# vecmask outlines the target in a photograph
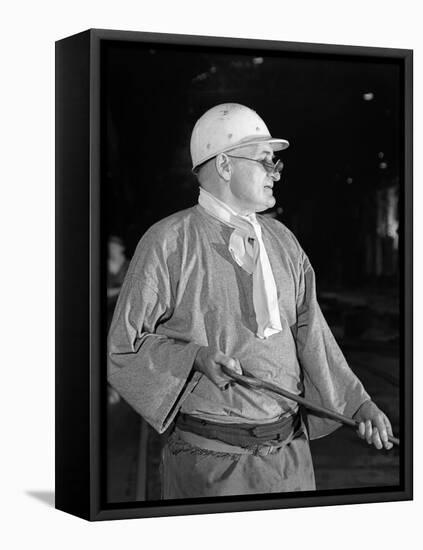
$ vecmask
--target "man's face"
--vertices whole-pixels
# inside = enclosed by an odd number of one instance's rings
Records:
[[[274,153],[272,147],[267,143],[241,148],[228,153],[231,162],[232,170],[230,185],[232,207],[240,213],[243,214],[254,212],[260,212],[273,207],[276,201],[273,195],[273,187],[275,180],[280,179],[272,176],[260,163],[232,157],[240,156],[261,161],[272,162]]]

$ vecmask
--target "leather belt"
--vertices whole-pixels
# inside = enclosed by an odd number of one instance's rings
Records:
[[[181,430],[193,433],[209,439],[214,439],[231,445],[243,447],[248,447],[252,445],[281,443],[286,440],[301,428],[301,419],[300,414],[296,413],[282,418],[274,422],[262,424],[236,423],[223,423],[213,422],[182,413],[176,417],[176,426]]]

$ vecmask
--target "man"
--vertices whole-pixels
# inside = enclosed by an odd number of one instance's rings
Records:
[[[222,370],[222,366],[278,385],[360,421],[358,434],[378,449],[391,447],[388,437],[392,432],[388,418],[378,409],[348,366],[323,317],[316,299],[314,272],[307,257],[290,231],[278,221],[255,215],[274,206],[273,186],[280,178],[281,162],[273,163],[274,153],[289,146],[285,139],[272,138],[263,120],[252,110],[242,105],[229,103],[211,108],[196,122],[191,139],[191,157],[200,185],[199,204],[158,222],[142,238],[133,258],[117,304],[109,337],[109,382],[159,433],[173,427],[162,456],[162,489],[164,498],[174,498],[315,490],[314,475],[308,440],[328,434],[340,425],[331,420],[305,413],[293,401],[236,383]]]

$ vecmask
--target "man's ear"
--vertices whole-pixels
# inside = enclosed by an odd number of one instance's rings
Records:
[[[227,155],[223,153],[216,156],[215,161],[216,170],[219,176],[226,181],[230,181],[232,171],[231,164]]]

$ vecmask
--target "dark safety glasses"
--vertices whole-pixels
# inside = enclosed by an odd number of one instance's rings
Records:
[[[240,156],[236,156],[227,154],[228,157],[233,158],[247,160],[251,161],[256,162],[262,165],[267,172],[272,173],[281,173],[283,168],[283,164],[281,160],[277,159],[276,163],[265,161],[267,160],[260,160],[247,157]]]

